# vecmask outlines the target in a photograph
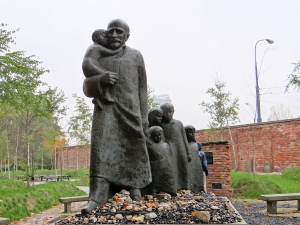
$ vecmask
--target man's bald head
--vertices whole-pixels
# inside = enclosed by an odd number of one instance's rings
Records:
[[[109,31],[109,28],[114,27],[121,27],[128,33],[126,34],[130,34],[130,29],[127,23],[124,21],[120,19],[115,19],[111,21],[110,21],[107,28]]]
[[[109,22],[107,30],[108,43],[108,47],[111,49],[117,49],[124,45],[125,43],[128,39],[130,35],[130,30],[128,24],[124,21],[120,19],[116,19]]]

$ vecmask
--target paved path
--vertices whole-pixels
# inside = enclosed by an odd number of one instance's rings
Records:
[[[89,187],[85,186],[77,186],[77,188],[87,193],[88,195],[89,193]]]
[[[12,225],[54,225],[55,221],[57,221],[64,217],[71,215],[73,215],[77,212],[80,211],[81,208],[86,205],[86,202],[76,202],[72,203],[72,212],[70,213],[63,213],[64,209],[64,205],[60,204],[42,212],[38,214],[34,214],[31,216],[21,220],[10,223]],[[83,186],[78,186],[76,187],[88,194],[89,192],[89,187]]]

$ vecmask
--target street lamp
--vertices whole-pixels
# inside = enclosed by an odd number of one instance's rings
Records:
[[[255,45],[255,67],[256,83],[256,102],[257,118],[257,123],[262,122],[261,116],[260,103],[260,98],[258,82],[258,75],[257,66],[256,53],[256,49],[258,42],[262,41],[266,41],[270,44],[273,44],[274,42],[274,40],[270,39],[263,39],[258,41],[257,41]]]

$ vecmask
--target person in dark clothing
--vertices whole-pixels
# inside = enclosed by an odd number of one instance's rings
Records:
[[[202,145],[201,143],[197,143],[199,152],[199,158],[200,156],[203,172],[203,181],[204,191],[207,192],[206,185],[206,176],[208,176],[208,170],[207,159],[205,154],[202,150]]]

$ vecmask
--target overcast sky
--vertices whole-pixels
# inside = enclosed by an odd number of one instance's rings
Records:
[[[288,81],[287,77],[293,69],[293,63],[300,61],[300,34],[299,30],[300,12],[300,1],[282,0],[283,1],[265,0],[250,1],[232,0],[206,1],[202,0],[166,1],[159,0],[153,1],[130,0],[123,1],[53,0],[49,1],[33,0],[0,0],[0,22],[8,24],[7,30],[20,29],[16,36],[16,44],[12,49],[26,51],[26,55],[34,55],[37,60],[43,61],[43,67],[51,71],[42,77],[49,85],[63,91],[68,98],[67,103],[69,108],[68,116],[73,115],[74,105],[72,94],[76,93],[80,96],[84,96],[82,92],[82,84],[84,77],[81,68],[82,60],[86,49],[92,43],[91,35],[94,30],[101,28],[106,29],[108,22],[113,19],[119,18],[125,20],[129,24],[131,32],[127,45],[140,51],[143,55],[146,67],[149,85],[155,90],[155,94],[169,94],[175,109],[174,118],[182,121],[184,125],[193,125],[198,129],[207,128],[209,117],[199,105],[203,100],[207,102],[212,100],[206,93],[207,89],[214,86],[214,81],[217,77],[226,83],[226,89],[232,93],[232,98],[238,97],[240,105],[239,115],[241,124],[252,123],[254,118],[255,102],[255,91],[254,46],[258,40],[269,38],[275,41],[273,45],[269,45],[266,41],[259,42],[257,46],[257,57],[258,65],[262,64],[259,79],[259,85],[261,89],[261,102],[262,120],[267,121],[272,105],[282,104],[291,111],[294,117],[300,117],[299,109],[300,91],[292,90],[288,93],[283,92]],[[86,98],[88,103],[92,106],[91,99]],[[67,117],[62,123],[66,124]]]

